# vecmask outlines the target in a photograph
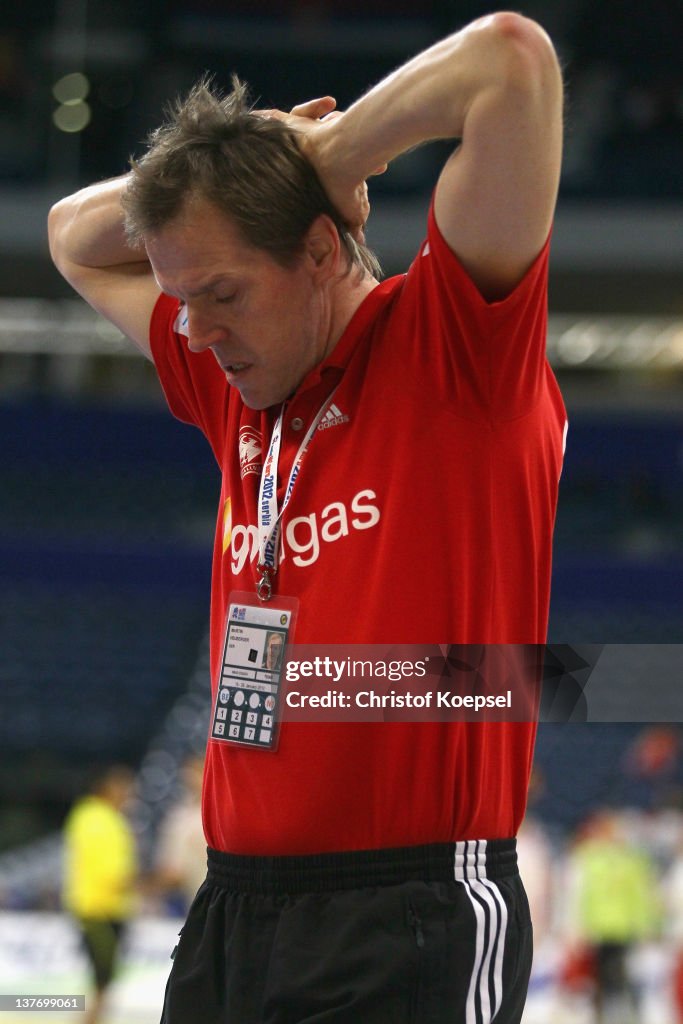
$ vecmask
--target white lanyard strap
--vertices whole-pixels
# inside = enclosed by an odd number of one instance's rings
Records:
[[[258,520],[259,554],[258,569],[260,576],[256,586],[257,595],[261,601],[268,601],[272,594],[272,576],[277,572],[279,557],[279,546],[283,514],[289,502],[304,459],[320,422],[331,403],[334,391],[322,405],[306,433],[293,463],[281,508],[278,510],[277,493],[277,478],[284,414],[284,405],[274,426],[268,452],[261,476],[258,501]]]

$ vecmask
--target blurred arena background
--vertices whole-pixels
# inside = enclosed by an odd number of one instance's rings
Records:
[[[170,419],[152,371],[124,340],[71,293],[49,262],[44,223],[50,204],[79,185],[122,172],[168,101],[208,68],[222,83],[236,69],[266,106],[283,106],[331,92],[342,108],[401,60],[492,7],[477,0],[243,0],[38,0],[5,6],[0,32],[0,993],[83,993],[88,984],[75,930],[59,909],[61,827],[92,766],[124,761],[138,773],[131,813],[146,878],[158,875],[160,833],[180,794],[180,765],[203,746],[209,711],[206,630],[217,471],[202,437]],[[570,428],[556,536],[550,640],[557,643],[678,644],[683,640],[683,13],[680,0],[541,0],[515,5],[547,27],[562,57],[568,90],[566,152],[551,264],[549,351],[569,410]],[[648,866],[650,919],[629,934],[631,976],[639,1008],[615,1010],[620,1023],[677,1024],[676,991],[683,932],[683,733],[674,723],[542,725],[529,815],[521,853],[537,918],[537,954],[525,1024],[592,1022],[590,966],[581,968],[582,850],[609,817],[614,849],[634,851]],[[183,904],[179,889],[147,886],[105,1020],[138,1024],[156,1021]],[[437,144],[406,155],[370,187],[373,211],[367,236],[389,274],[405,269],[423,235],[427,204],[445,149]],[[5,1012],[2,1020],[34,1022],[45,1014]],[[643,691],[651,681],[646,662],[637,670]],[[682,686],[683,659],[670,687]],[[50,1021],[79,1020],[53,1012]]]

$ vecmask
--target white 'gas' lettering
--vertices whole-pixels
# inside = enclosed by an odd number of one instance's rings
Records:
[[[352,511],[356,513],[363,513],[367,515],[367,520],[362,520],[355,517],[352,521],[352,525],[359,530],[369,529],[377,524],[380,518],[380,511],[375,505],[363,505],[360,499],[364,498],[371,499],[376,499],[376,493],[371,490],[363,490],[354,496],[352,500],[351,507]]]
[[[293,559],[294,564],[304,567],[318,560],[320,551],[316,517],[314,512],[308,516],[295,517],[286,526],[286,538],[289,548],[296,553]],[[302,525],[304,529],[305,541],[301,542],[300,538]],[[300,536],[297,537],[297,530]]]
[[[321,542],[332,543],[350,535],[352,528],[356,530],[368,530],[380,521],[380,509],[372,502],[377,496],[373,490],[367,489],[358,492],[352,499],[350,509],[356,515],[349,520],[349,511],[344,502],[333,502],[324,507],[319,518],[316,513],[296,517],[287,523],[281,535],[280,562],[290,555],[294,564],[300,567],[309,566],[319,559]],[[232,557],[231,567],[234,575],[240,575],[248,560],[255,561],[258,556],[258,527],[239,525],[233,526],[229,545]]]
[[[321,519],[325,521],[323,524],[321,533],[323,541],[332,542],[337,540],[344,536],[348,536],[349,532],[348,519],[346,508],[342,502],[333,502],[324,509],[321,515]]]
[[[248,558],[253,562],[258,556],[258,530],[256,526],[248,526],[238,525],[233,528],[231,544],[232,556],[232,568],[233,574],[238,575],[242,570]]]

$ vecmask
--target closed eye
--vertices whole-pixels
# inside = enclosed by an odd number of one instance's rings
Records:
[[[216,302],[221,304],[225,304],[233,302],[237,296],[237,293],[233,293],[228,296],[216,297]]]

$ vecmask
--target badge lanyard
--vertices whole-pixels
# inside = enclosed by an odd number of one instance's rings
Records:
[[[293,464],[281,508],[278,511],[277,492],[277,474],[280,452],[284,414],[284,404],[275,424],[268,453],[261,476],[259,491],[258,504],[259,559],[257,568],[259,575],[256,585],[256,592],[259,599],[264,602],[269,601],[272,595],[272,578],[277,571],[279,558],[279,546],[283,513],[289,502],[304,459],[307,453],[316,430],[334,396],[334,391],[324,402],[306,433]]]

